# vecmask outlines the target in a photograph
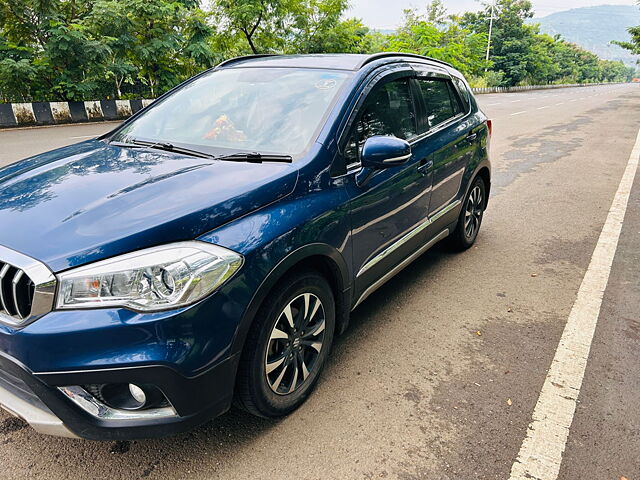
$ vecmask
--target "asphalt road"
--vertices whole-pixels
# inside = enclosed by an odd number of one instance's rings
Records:
[[[640,125],[640,86],[620,85],[478,96],[480,103],[494,122],[491,152],[494,168],[493,191],[476,247],[458,256],[437,248],[427,253],[369,298],[353,314],[350,328],[335,344],[332,359],[314,395],[299,411],[281,421],[266,421],[235,410],[187,434],[159,440],[127,442],[95,442],[45,437],[0,413],[0,477],[7,479],[37,478],[352,479],[507,479],[517,456],[550,365],[632,151]],[[638,376],[640,337],[640,270],[640,180],[635,181],[604,298],[560,471],[559,479],[640,479],[640,383]],[[0,164],[109,131],[113,123],[0,131]]]

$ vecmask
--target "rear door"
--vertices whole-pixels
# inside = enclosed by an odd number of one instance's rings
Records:
[[[468,110],[459,95],[448,74],[418,69],[417,85],[420,92],[425,117],[422,123],[423,132],[427,137],[434,152],[432,158],[432,189],[428,215],[433,216],[447,208],[453,208],[458,200],[466,167],[472,159],[475,147],[475,135],[472,131],[472,122],[466,120]]]

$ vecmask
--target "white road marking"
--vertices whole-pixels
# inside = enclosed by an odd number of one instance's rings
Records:
[[[512,100],[511,103],[514,103],[519,102],[522,100]]]
[[[554,105],[562,105],[566,102],[559,102]]]
[[[537,107],[538,110],[549,108],[549,106],[543,106],[541,107]]]
[[[525,437],[516,460],[512,466],[510,480],[557,480],[585,371],[591,345],[599,316],[603,295],[606,288],[622,227],[630,193],[640,159],[640,130],[636,141],[591,259],[576,298],[536,405]]]
[[[492,103],[486,105],[491,106],[499,105],[502,103],[500,102],[496,103]]]
[[[510,116],[511,116],[522,114],[527,112],[525,111],[518,111],[520,112],[511,113]]]

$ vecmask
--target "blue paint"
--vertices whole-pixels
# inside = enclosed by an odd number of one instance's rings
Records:
[[[341,161],[342,133],[349,125],[350,114],[377,81],[402,75],[412,78],[414,64],[459,76],[453,69],[421,58],[391,57],[378,59],[360,67],[366,56],[333,55],[316,57],[270,57],[231,64],[223,68],[291,68],[306,67],[348,70],[353,73],[326,115],[311,146],[291,163],[250,163],[218,161],[145,148],[125,148],[108,144],[109,135],[32,157],[0,170],[0,244],[40,260],[56,272],[151,246],[196,239],[224,246],[244,255],[245,263],[239,273],[212,295],[196,304],[176,311],[142,314],[122,309],[55,311],[19,330],[0,324],[0,350],[37,372],[62,372],[75,370],[154,365],[167,365],[187,378],[200,374],[240,352],[257,307],[285,272],[310,256],[324,259],[334,273],[335,291],[345,299],[347,312],[367,287],[401,260],[457,219],[459,207],[398,250],[396,254],[358,277],[361,267],[439,208],[464,197],[471,181],[481,168],[488,167],[486,118],[472,99],[470,112],[439,132],[409,143],[395,138],[380,137],[367,141],[363,155],[372,171],[364,186],[357,181],[358,168],[336,174],[336,164]],[[384,166],[385,159],[411,154],[409,159]],[[218,386],[229,397],[233,384]],[[478,139],[469,143],[465,137],[474,131]],[[136,121],[136,114],[124,126]]]
[[[375,136],[369,138],[365,143],[362,150],[362,157],[361,162],[363,167],[375,169],[388,168],[404,164],[408,160],[407,156],[411,155],[411,146],[407,141],[391,136]]]

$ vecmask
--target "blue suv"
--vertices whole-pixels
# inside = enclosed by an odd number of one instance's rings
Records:
[[[460,250],[470,247],[477,237],[490,189],[489,143],[491,123],[480,110],[463,76],[447,63],[415,55],[386,53],[373,55],[252,56],[232,59],[183,83],[104,136],[30,158],[0,169],[0,405],[44,433],[94,439],[118,439],[160,436],[189,429],[227,411],[233,403],[263,418],[285,416],[309,396],[329,355],[333,339],[347,327],[350,312],[390,278],[441,239]]]

